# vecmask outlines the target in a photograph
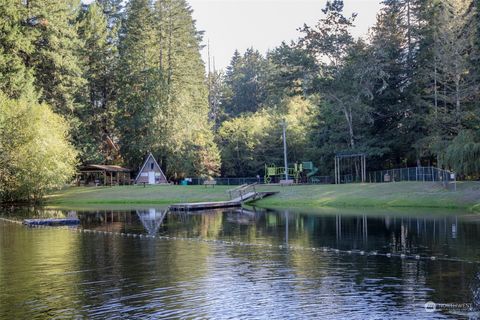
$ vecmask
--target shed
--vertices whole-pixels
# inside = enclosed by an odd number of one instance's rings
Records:
[[[77,174],[77,185],[95,185],[93,186],[102,185],[121,185],[130,184],[131,179],[130,174],[131,170],[123,167],[114,165],[109,165],[91,164],[80,167],[79,171]]]
[[[136,184],[140,183],[151,184],[167,184],[168,180],[160,167],[152,153],[149,153],[140,170],[135,180]]]

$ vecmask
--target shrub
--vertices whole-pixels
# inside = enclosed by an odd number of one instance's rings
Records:
[[[0,202],[25,201],[39,201],[50,190],[61,187],[73,177],[75,170],[77,153],[69,140],[67,123],[63,118],[56,114],[45,104],[40,104],[24,98],[17,100],[8,99],[0,93]]]

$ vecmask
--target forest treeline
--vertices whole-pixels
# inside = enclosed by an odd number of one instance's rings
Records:
[[[243,53],[235,52],[225,73],[213,71],[210,77],[212,117],[217,129],[217,140],[222,153],[222,172],[228,175],[250,176],[261,172],[263,163],[282,164],[281,119],[286,118],[288,123],[289,161],[313,161],[320,169],[321,175],[332,175],[335,153],[368,153],[367,170],[373,170],[422,165],[433,165],[451,170],[470,178],[478,178],[480,171],[480,98],[479,86],[480,32],[479,18],[480,1],[466,0],[385,0],[376,22],[365,39],[355,39],[351,33],[357,15],[345,16],[342,0],[328,1],[317,24],[298,28],[302,35],[297,41],[282,44],[264,56],[252,48]]]
[[[282,163],[281,121],[286,118],[289,161],[314,161],[321,174],[331,175],[334,154],[338,152],[367,152],[369,170],[423,164],[449,168],[472,178],[479,177],[480,135],[479,75],[480,43],[479,2],[475,0],[385,0],[375,25],[365,39],[355,39],[351,33],[356,16],[345,16],[341,0],[328,1],[316,25],[300,27],[301,37],[293,42],[283,44],[263,55],[253,48],[235,53],[226,71],[206,71],[201,57],[202,33],[196,29],[189,3],[184,0],[97,0],[85,5],[78,0],[0,0],[0,199],[5,200],[39,198],[49,189],[60,186],[69,180],[78,164],[96,163],[117,164],[137,169],[148,152],[153,152],[169,178],[176,179],[187,176],[254,176],[262,173],[264,163]]]
[[[195,27],[191,9],[185,0],[99,0],[86,5],[78,0],[0,0],[0,7],[0,134],[0,199],[7,200],[39,198],[50,188],[61,186],[73,178],[76,165],[91,163],[120,164],[136,170],[148,152],[153,152],[171,179],[188,175],[214,176],[220,173],[220,155],[209,118],[208,90],[204,65],[200,54],[202,35]],[[40,108],[51,123],[37,120]],[[49,131],[52,135],[36,136],[30,133]],[[53,143],[56,137],[65,143]]]

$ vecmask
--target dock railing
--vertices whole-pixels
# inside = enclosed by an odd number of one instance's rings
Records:
[[[229,190],[227,190],[230,200],[232,200],[236,198],[240,198],[242,201],[244,196],[245,195],[249,193],[252,192],[256,193],[256,187],[257,183],[252,183],[254,184],[245,184]]]

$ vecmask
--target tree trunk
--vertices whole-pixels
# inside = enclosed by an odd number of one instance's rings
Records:
[[[162,9],[159,9],[159,22],[160,20],[159,27],[159,31],[158,29],[159,35],[159,67],[160,71],[162,71],[163,65],[163,36],[162,31],[163,33],[162,23],[163,25],[162,18]]]
[[[333,94],[331,94],[331,97],[339,103],[345,116],[348,127],[348,129],[350,144],[351,149],[354,149],[355,145],[354,137],[353,120],[352,111],[351,107],[346,107],[343,101]]]
[[[456,113],[457,119],[460,115],[461,108],[460,95],[460,78],[461,78],[460,74],[457,73],[455,77],[455,99]]]
[[[434,112],[436,120],[438,117],[438,94],[437,81],[438,83],[437,76],[437,71],[438,73],[437,66],[437,62],[435,58],[434,67]]]
[[[349,134],[350,144],[351,149],[354,149],[355,145],[354,138],[353,121],[352,112],[350,108],[345,108],[347,107],[343,106],[343,109],[345,117],[347,122]]]
[[[412,56],[413,56],[412,38],[411,25],[411,15],[410,0],[407,0],[407,31],[408,51],[407,57],[408,63],[408,70],[409,74],[411,74],[413,70]]]

